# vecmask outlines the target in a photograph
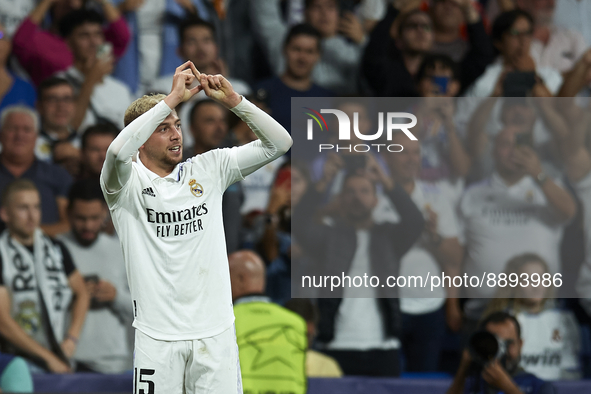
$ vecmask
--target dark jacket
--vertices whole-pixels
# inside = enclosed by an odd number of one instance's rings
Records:
[[[319,202],[312,192],[308,192],[292,213],[292,232],[311,263],[305,270],[305,275],[325,276],[332,275],[341,276],[349,272],[357,246],[356,228],[337,217],[332,224],[321,223],[311,218],[311,213],[315,211],[314,203]],[[388,192],[388,196],[399,214],[401,220],[397,223],[374,224],[370,229],[370,257],[371,275],[378,276],[381,284],[385,284],[388,276],[392,275],[397,276],[399,271],[399,260],[412,246],[421,235],[424,225],[424,220],[422,214],[401,186],[397,185],[392,191]],[[318,305],[320,310],[319,332],[318,340],[327,343],[334,339],[335,320],[341,301],[343,287],[335,288],[332,292],[327,287],[320,289]],[[396,287],[378,286],[379,303],[384,317],[385,331],[388,337],[399,337],[401,317]]]
[[[401,12],[389,4],[386,16],[376,26],[371,33],[362,61],[363,77],[376,96],[383,97],[415,97],[419,95],[414,77],[408,72],[401,53],[390,36],[390,27]],[[459,65],[461,89],[462,91],[469,86],[484,72],[486,68],[495,58],[494,48],[481,20],[475,23],[466,25],[469,44],[469,48]]]

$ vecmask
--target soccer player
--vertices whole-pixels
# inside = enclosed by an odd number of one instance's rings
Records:
[[[288,132],[267,114],[237,94],[224,76],[200,74],[190,60],[176,69],[170,95],[145,96],[132,103],[125,113],[125,128],[109,147],[101,175],[101,185],[122,245],[133,303],[135,335],[134,392],[150,394],[199,393],[242,393],[229,273],[222,221],[222,194],[228,186],[287,152],[293,142]],[[183,99],[186,90],[196,78],[200,84],[189,91],[191,97],[201,91],[231,110],[250,126],[259,139],[240,147],[212,150],[182,162],[182,137],[179,119],[174,109]]]

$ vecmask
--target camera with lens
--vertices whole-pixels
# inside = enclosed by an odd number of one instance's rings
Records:
[[[504,367],[504,362],[507,352],[507,343],[488,331],[477,331],[471,336],[468,344],[468,348],[475,367],[482,368],[487,364],[495,360],[499,360]]]

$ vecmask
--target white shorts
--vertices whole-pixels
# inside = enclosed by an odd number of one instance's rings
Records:
[[[213,337],[198,340],[164,341],[154,339],[136,329],[135,334],[134,369],[134,394],[234,394],[243,394],[237,346],[234,325],[220,334]]]

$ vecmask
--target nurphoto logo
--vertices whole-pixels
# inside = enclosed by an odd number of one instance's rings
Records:
[[[385,129],[387,141],[391,141],[393,133],[401,131],[411,140],[418,140],[409,129],[417,125],[417,117],[411,113],[401,112],[396,112],[378,113],[378,130],[373,134],[362,134],[359,130],[359,116],[358,112],[353,112],[353,132],[356,138],[363,141],[375,141],[382,137]],[[349,117],[345,112],[335,109],[320,109],[320,112],[308,107],[304,107],[308,112],[303,112],[311,118],[307,120],[307,140],[314,140],[314,120],[322,132],[329,129],[326,121],[322,114],[332,114],[336,116],[338,123],[338,137],[339,141],[351,141],[351,121]],[[387,144],[381,143],[346,145],[324,144],[319,144],[319,152],[326,150],[343,151],[368,152],[374,147],[379,152],[381,148],[385,148],[390,152],[401,152],[404,148],[399,144]],[[404,120],[409,120],[411,122],[399,123]]]

